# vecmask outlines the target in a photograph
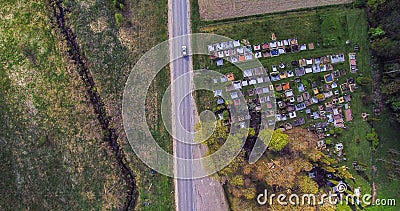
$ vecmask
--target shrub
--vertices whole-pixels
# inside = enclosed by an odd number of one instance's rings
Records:
[[[117,25],[120,26],[123,20],[123,16],[119,13],[116,13],[115,16],[115,20]]]

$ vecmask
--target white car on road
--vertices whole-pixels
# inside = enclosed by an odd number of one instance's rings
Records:
[[[184,46],[182,46],[182,54],[183,56],[187,56],[187,48],[184,44]]]

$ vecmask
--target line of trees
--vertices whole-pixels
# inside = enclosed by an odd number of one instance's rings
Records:
[[[396,120],[400,122],[400,45],[400,25],[398,22],[400,19],[400,5],[398,1],[394,0],[358,0],[354,2],[359,6],[368,6],[369,26],[370,24],[369,35],[372,49],[376,65],[378,63],[381,74],[381,89],[384,96],[385,102],[391,109],[395,116]]]

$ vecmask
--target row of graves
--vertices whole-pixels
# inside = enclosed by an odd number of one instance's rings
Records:
[[[349,57],[350,71],[353,73],[357,73],[358,68],[357,67],[356,53],[349,53]]]
[[[242,79],[237,80],[235,75],[232,73],[228,73],[222,76],[213,78],[214,87],[221,87],[223,88],[213,90],[214,97],[217,101],[217,105],[228,104],[228,108],[231,114],[233,110],[238,116],[231,115],[230,119],[225,123],[228,124],[238,123],[241,128],[256,127],[258,124],[250,125],[246,125],[246,120],[249,120],[254,123],[252,120],[261,118],[260,115],[267,120],[267,124],[272,127],[275,123],[274,118],[275,113],[273,111],[275,99],[273,96],[273,87],[270,82],[270,79],[264,67],[258,67],[244,70]],[[249,114],[240,115],[239,109],[248,109]],[[223,93],[226,93],[227,99],[223,99]],[[219,117],[222,121],[223,116],[219,114]],[[243,91],[248,86],[246,93]]]
[[[313,43],[299,45],[297,38],[291,38],[277,41],[273,40],[270,42],[266,42],[262,44],[250,45],[249,41],[245,40],[240,41],[236,40],[218,43],[210,44],[208,45],[208,49],[211,61],[215,61],[217,66],[221,66],[224,65],[224,59],[231,63],[235,63],[247,61],[255,59],[272,57],[276,57],[280,55],[292,52],[296,52],[315,49]]]
[[[291,62],[291,66],[295,69],[286,71],[280,71],[286,68],[286,66],[284,63],[280,63],[278,67],[276,66],[272,66],[272,71],[270,72],[271,80],[275,82],[284,79],[294,77],[299,77],[303,76],[307,74],[316,74],[322,72],[328,72],[333,71],[333,64],[337,63],[341,63],[345,62],[344,54],[339,54],[335,55],[331,55],[320,57],[314,58],[310,58],[306,59],[304,58],[297,60]],[[327,80],[333,81],[333,77],[328,76]]]
[[[314,131],[318,136],[319,140],[317,145],[318,149],[330,151],[326,147],[325,138],[330,136],[332,134],[326,132],[329,124],[333,124],[336,127],[345,128],[345,123],[353,121],[353,114],[350,103],[351,99],[351,93],[354,92],[357,87],[353,78],[348,77],[345,83],[340,84],[339,88],[343,95],[336,98],[338,91],[334,91],[335,97],[328,101],[323,105],[318,106],[318,110],[313,112],[307,110],[307,116],[316,119],[327,120],[322,122],[317,122],[309,129]],[[349,53],[349,57],[350,73],[357,73],[358,69],[357,66],[356,53]],[[334,151],[340,158],[343,154],[343,150],[344,146],[343,143],[336,143]],[[331,74],[333,74],[333,78],[337,78],[344,74],[341,72],[339,73],[335,71]],[[369,114],[363,113],[362,116],[365,122],[368,115]],[[357,52],[359,47],[357,45],[354,48]],[[344,156],[342,160],[347,160]],[[332,85],[335,83],[334,81]]]
[[[348,76],[344,83],[339,84],[339,78],[346,77],[346,70],[334,70],[332,64],[345,62],[343,53],[337,55],[327,56],[319,58],[305,59],[306,66],[301,65],[304,59],[292,62],[292,66],[296,67],[297,62],[299,65],[295,71],[282,71],[274,70],[275,66],[272,68],[271,80],[274,81],[274,88],[280,100],[277,103],[276,122],[282,123],[276,126],[288,130],[305,124],[307,119],[317,122],[313,127],[320,136],[324,135],[323,131],[332,124],[335,127],[345,128],[345,122],[350,122],[353,118],[350,104],[351,98],[351,93],[355,91],[356,87],[354,79]],[[324,82],[323,86],[318,86],[318,82],[314,81],[309,88],[302,83],[302,76],[308,73],[296,74],[297,70],[301,68],[312,68],[316,65],[323,67],[324,71],[314,72],[315,71],[308,72],[313,74],[317,74],[321,72],[327,72],[324,76]],[[279,83],[278,81],[290,77],[296,77],[292,80]],[[273,79],[277,74],[280,78]],[[299,115],[299,113],[304,113],[305,110],[305,115]]]

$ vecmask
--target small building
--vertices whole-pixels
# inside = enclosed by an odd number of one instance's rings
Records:
[[[324,79],[326,83],[330,83],[334,82],[334,77],[332,73],[326,75],[325,74]]]
[[[290,83],[288,82],[284,82],[286,83],[282,83],[282,89],[285,90],[289,90],[290,88]]]
[[[222,97],[222,90],[214,90],[214,97]]]
[[[222,59],[218,59],[216,62],[217,66],[222,66],[224,64],[224,60]]]
[[[289,97],[287,98],[292,97],[294,96],[294,94],[292,90],[287,90],[285,93],[286,97]]]
[[[262,50],[266,50],[270,48],[269,43],[266,43],[262,44]]]
[[[300,68],[296,68],[295,71],[296,76],[299,77],[305,75],[305,71],[304,67]]]
[[[317,87],[312,89],[314,90],[313,91],[314,95],[320,94],[319,93],[319,91]]]
[[[235,99],[239,97],[237,92],[233,92],[230,94],[232,99]]]
[[[302,102],[300,103],[296,105],[295,104],[296,110],[297,111],[299,111],[305,109],[306,107],[305,103]]]
[[[305,90],[304,84],[300,83],[299,83],[297,87],[299,92],[304,92]]]
[[[349,122],[353,120],[352,111],[350,108],[348,109],[346,109],[345,112],[345,116],[346,122]]]
[[[234,48],[235,47],[239,47],[240,45],[240,41],[238,40],[234,40],[233,43]]]
[[[296,118],[297,116],[296,112],[294,110],[293,112],[289,112],[288,114],[290,119]]]
[[[233,81],[235,78],[233,73],[228,73],[227,72],[226,77],[229,81]]]

